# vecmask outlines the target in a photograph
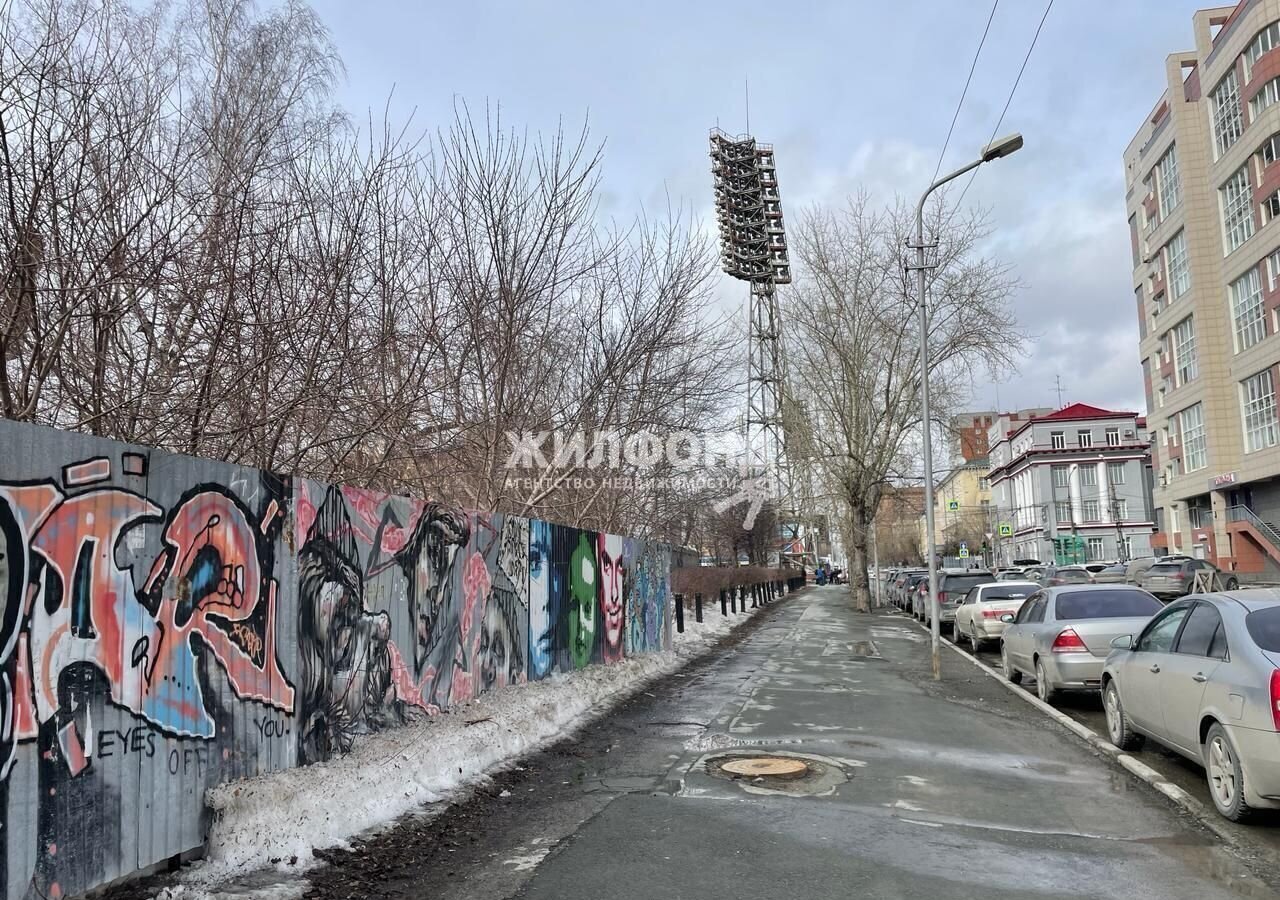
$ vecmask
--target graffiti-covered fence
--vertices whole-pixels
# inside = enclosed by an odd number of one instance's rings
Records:
[[[0,793],[3,881],[9,898],[69,896],[202,846],[207,825],[204,792],[218,783],[319,761],[348,751],[359,736],[449,708],[488,690],[671,646],[670,553],[661,545],[523,518],[467,511],[431,502],[300,479],[32,426],[0,421]]]

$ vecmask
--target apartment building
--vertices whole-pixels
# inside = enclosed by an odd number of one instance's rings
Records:
[[[1063,561],[1062,548],[1068,544],[1079,549],[1088,560],[1118,560],[1150,555],[1153,529],[1150,460],[1145,420],[1135,412],[1115,412],[1076,402],[1048,414],[1001,414],[991,427],[988,437],[990,465],[988,476],[995,515],[1010,534],[1001,536],[996,549],[1002,565],[1020,557]]]
[[[1182,552],[1204,557],[1242,573],[1280,572],[1280,534],[1270,523],[1280,521],[1280,429],[1276,401],[1280,356],[1280,164],[1280,0],[1244,0],[1238,4],[1197,11],[1192,20],[1193,49],[1171,54],[1165,61],[1167,87],[1124,154],[1135,297],[1152,450],[1157,552]]]
[[[944,556],[958,556],[961,544],[965,545],[972,559],[978,562],[986,533],[995,533],[995,519],[991,507],[991,493],[988,477],[988,459],[984,456],[960,461],[950,469],[936,486],[934,496],[935,536]],[[985,433],[980,444],[985,447],[986,439]],[[925,527],[921,524],[921,533],[923,537]]]

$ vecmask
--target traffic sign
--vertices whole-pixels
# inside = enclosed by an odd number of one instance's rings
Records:
[[[948,501],[948,505],[947,507],[949,511],[957,511],[959,508],[959,503],[957,499],[952,499]]]
[[[959,557],[963,559],[969,558],[969,552],[966,547],[962,546],[959,551]]]
[[[999,536],[1006,537],[1012,536],[1013,530],[1011,523],[1003,522],[999,526]]]

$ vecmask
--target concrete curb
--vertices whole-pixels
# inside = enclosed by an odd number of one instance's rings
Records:
[[[941,642],[1013,693],[1080,738],[1098,751],[1112,758],[1123,768],[1195,817],[1200,823],[1221,839],[1235,847],[1240,847],[1239,839],[1224,826],[1220,816],[1186,791],[1143,762],[1123,751],[1088,727],[1043,701],[1023,688],[1008,681],[1003,674],[992,668],[948,639],[940,638]],[[928,633],[928,628],[912,618],[915,625]]]

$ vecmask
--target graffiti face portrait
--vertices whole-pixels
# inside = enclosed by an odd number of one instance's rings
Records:
[[[550,588],[551,576],[550,553],[550,525],[542,520],[534,520],[530,522],[528,561],[529,601],[529,643],[530,677],[537,679],[545,676],[550,669],[552,661],[554,629],[550,608]]]
[[[480,647],[481,683],[482,691],[519,683],[522,660],[516,640],[516,630],[503,604],[495,600],[488,604],[482,622]]]
[[[621,658],[623,645],[623,539],[619,536],[602,534],[598,535],[598,567],[600,583],[600,604],[603,623],[603,649],[606,660],[615,661]]]
[[[456,552],[470,539],[470,528],[463,514],[429,503],[423,510],[408,542],[397,558],[408,582],[408,596],[415,637],[414,657],[416,674],[420,675],[431,664],[440,672],[446,660],[452,658],[458,641],[458,610],[454,600],[451,580]]]
[[[596,555],[586,532],[580,534],[578,542],[570,557],[569,574],[570,599],[569,622],[569,634],[570,652],[575,668],[582,668],[590,663],[594,646],[597,626],[597,600],[598,578]]]

